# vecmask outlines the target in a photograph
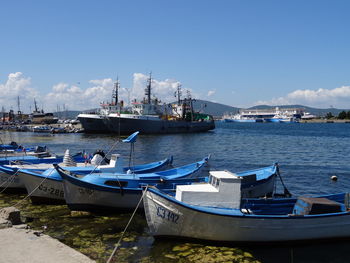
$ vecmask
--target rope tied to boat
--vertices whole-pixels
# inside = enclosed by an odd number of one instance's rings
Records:
[[[8,183],[6,187],[3,188],[0,192],[0,194],[4,192],[10,185],[14,180],[15,176],[17,176],[18,172],[22,169],[18,169],[15,173],[9,176],[0,186],[1,189],[6,183]]]
[[[291,197],[292,195],[287,188],[284,183],[280,173],[279,166],[276,162],[275,167],[276,165],[276,173],[280,179],[281,182],[284,189],[284,195],[287,197]]]
[[[14,179],[18,174],[18,173],[24,169],[24,167],[20,167],[22,165],[30,164],[31,166],[39,168],[40,167],[39,165],[21,161],[22,162],[18,163],[18,159],[17,161],[13,161],[12,163],[17,164],[20,168],[13,174],[8,177],[1,185],[0,183],[0,188],[1,188],[7,183],[9,184],[1,190],[0,193],[0,194],[4,192],[10,185],[14,180]]]
[[[43,179],[30,193],[21,200],[14,205],[12,206],[16,207],[16,206],[21,204],[24,200],[28,199],[40,186],[41,185],[45,182],[47,178],[51,175],[54,170],[55,172],[55,170],[53,167],[52,169]]]
[[[118,141],[111,146],[109,150],[105,155],[93,168],[90,173],[86,174],[89,175],[93,174],[96,170],[106,158],[106,156],[110,153],[111,153],[121,140],[119,139]],[[117,181],[120,187],[121,191],[120,192],[122,196],[124,193],[123,189],[122,184],[119,179],[117,175],[116,177]],[[74,172],[69,172],[70,175],[75,177],[79,177],[75,175]],[[63,168],[60,169],[64,170]]]
[[[125,233],[137,211],[144,197],[147,192],[148,188],[148,184],[143,191],[143,193],[137,205],[130,218],[119,239],[110,256],[106,263],[110,263],[118,249],[120,245],[122,239]]]

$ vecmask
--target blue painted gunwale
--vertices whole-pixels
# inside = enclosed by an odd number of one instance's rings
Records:
[[[303,220],[318,218],[334,217],[345,216],[350,216],[350,211],[346,212],[330,213],[314,215],[295,216],[283,215],[262,215],[246,214],[242,213],[240,209],[233,209],[212,207],[196,206],[187,204],[183,202],[178,201],[173,197],[162,192],[158,189],[152,188],[148,188],[147,190],[165,199],[170,202],[183,207],[190,210],[210,215],[229,217],[251,219],[272,219]]]
[[[173,156],[170,156],[170,157],[160,161],[144,164],[132,166],[133,167],[125,167],[123,168],[124,172],[128,172],[126,171],[130,170],[135,173],[142,173],[147,172],[147,173],[155,171],[169,164],[172,164],[173,160]]]
[[[20,168],[16,168],[8,167],[4,165],[0,165],[0,171],[7,174],[12,175],[14,175],[19,169]]]
[[[268,179],[272,175],[276,175],[277,171],[277,164],[274,164],[274,165],[257,169],[249,170],[235,173],[239,176],[243,176],[242,177],[249,175],[255,174],[256,176],[257,181]]]
[[[207,179],[207,177],[190,178],[176,179],[169,180],[164,183],[164,182],[161,178],[157,179],[150,179],[146,180],[132,179],[134,180],[129,179],[119,178],[121,183],[127,181],[128,183],[132,182],[134,185],[134,187],[118,187],[102,184],[98,184],[90,182],[83,180],[84,178],[80,179],[64,173],[61,173],[62,178],[67,181],[79,187],[100,191],[107,192],[121,193],[136,194],[141,194],[142,188],[148,185],[155,185],[160,186],[164,185],[167,186],[171,186],[171,188],[162,188],[166,191],[174,190],[176,185],[181,184],[190,184],[196,182],[205,182]],[[96,178],[100,177],[97,174]],[[103,180],[104,183],[107,180]]]
[[[123,176],[118,179],[142,180],[149,179],[157,179],[161,178],[165,180],[177,179],[183,177],[188,176],[196,172],[205,165],[208,161],[210,157],[206,157],[200,161],[175,168],[162,171],[150,173],[132,174],[128,174],[106,173],[108,172],[102,173],[98,173],[98,177],[94,176],[93,174],[89,174],[85,176],[82,180],[87,181],[91,180],[95,181],[97,177],[98,178],[109,179],[114,179],[118,176]],[[67,170],[64,167],[63,170]],[[75,171],[69,171],[73,173]]]
[[[24,155],[22,156],[18,156],[4,157],[0,158],[0,165],[9,165],[16,161],[32,164],[47,163],[51,164],[63,162],[63,156],[58,156],[54,158],[50,157],[45,157],[41,158],[34,156],[28,156]],[[85,160],[82,156],[78,155],[80,156],[73,156],[74,161],[77,162],[84,162]]]
[[[62,181],[62,177],[59,174],[55,169],[56,168],[50,168],[45,170],[37,169],[22,169],[21,172],[27,174],[25,175],[29,175],[43,178],[47,178],[47,180]],[[171,155],[170,157],[160,161],[147,164],[140,165],[132,167],[131,170],[135,173],[143,172],[145,171],[150,172],[159,169],[172,162],[173,158]],[[90,166],[91,167],[65,167],[64,169],[68,171],[76,173],[82,175],[87,175],[92,172],[94,168]],[[97,168],[94,170],[94,174],[98,174],[101,175],[101,169]],[[126,172],[130,168],[128,167],[127,167],[122,169]],[[119,175],[124,176],[124,173]],[[1,169],[2,165],[1,167],[0,165],[0,171]]]

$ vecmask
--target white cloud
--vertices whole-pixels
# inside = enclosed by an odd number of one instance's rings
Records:
[[[350,108],[350,102],[349,104],[350,96],[350,86],[342,86],[342,87],[331,89],[324,89],[312,90],[308,89],[304,90],[296,90],[290,93],[283,97],[274,98],[269,101],[259,101],[254,104],[257,105],[262,104],[273,105],[280,105],[301,104],[306,106],[310,106],[322,108],[327,108],[333,105],[338,108]]]
[[[77,86],[64,83],[57,84],[52,87],[52,91],[45,96],[45,101],[49,101],[53,108],[49,110],[55,110],[57,105],[68,105],[69,109],[74,110],[84,110],[94,108],[98,108],[100,103],[109,101],[110,103],[112,97],[113,87],[115,81],[110,78],[100,79],[90,80],[89,82],[92,86],[86,89],[82,89]],[[122,84],[119,93],[119,100],[124,100],[127,104],[128,100],[129,91],[130,93],[130,99],[142,100],[145,96],[145,90],[149,76],[141,73],[134,73],[133,78],[133,89],[125,89]],[[152,97],[156,97],[163,102],[170,102],[175,101],[174,94],[178,85],[180,82],[168,79],[161,81],[160,80],[152,79]]]
[[[208,90],[207,97],[209,97],[213,96],[216,92],[216,90],[210,90],[209,92]]]
[[[156,97],[162,101],[167,103],[172,102],[176,100],[175,95],[174,95],[177,89],[178,85],[182,84],[178,81],[170,79],[160,80],[152,79],[152,97]],[[131,98],[136,98],[138,101],[145,97],[145,90],[149,76],[141,73],[133,73],[133,88],[131,92]],[[186,95],[184,91],[182,91],[184,97]]]
[[[33,103],[34,98],[39,96],[39,92],[35,90],[35,89],[31,87],[31,78],[25,76],[20,72],[10,73],[5,83],[0,85],[0,90],[1,94],[0,99],[0,107],[4,107],[7,112],[11,109],[17,111],[17,97],[20,96],[21,110],[25,112],[29,110],[29,105]]]
[[[7,81],[3,84],[0,84],[0,107],[4,106],[8,111],[11,107],[17,110],[17,96],[20,96],[21,102],[21,110],[27,113],[34,108],[33,101],[35,97],[39,108],[43,108],[45,112],[56,111],[58,106],[62,110],[64,105],[66,109],[73,110],[85,110],[93,108],[98,108],[101,102],[111,101],[113,89],[114,80],[110,78],[90,80],[86,89],[78,86],[84,86],[84,83],[79,85],[62,82],[55,84],[47,94],[41,94],[35,89],[31,87],[31,79],[24,76],[21,72],[9,74]],[[182,85],[179,81],[171,79],[160,80],[152,79],[152,97],[156,97],[163,102],[172,102],[176,100],[175,95],[178,85]],[[134,73],[133,78],[133,87],[127,90],[122,84],[119,93],[119,99],[128,102],[129,94],[131,99],[143,100],[144,96],[145,90],[149,76],[141,73]],[[186,90],[189,90],[194,98],[199,97],[190,89],[182,89],[182,97],[188,96]],[[209,91],[208,96],[214,95],[215,91]]]
[[[50,101],[51,110],[55,110],[57,105],[61,106],[65,104],[65,107],[71,110],[84,110],[99,107],[99,104],[104,101],[111,100],[112,93],[113,87],[113,80],[109,78],[105,79],[93,80],[88,81],[93,86],[83,89],[75,85],[70,85],[66,83],[61,83],[57,84],[52,87],[52,92],[48,93],[45,97],[45,101]]]

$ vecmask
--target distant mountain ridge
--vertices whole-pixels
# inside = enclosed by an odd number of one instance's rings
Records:
[[[196,100],[193,102],[194,110],[202,112],[210,114],[216,117],[220,117],[226,113],[232,113],[234,114],[239,112],[240,108],[235,107],[226,105],[219,103],[202,100]],[[266,105],[259,105],[252,107],[246,109],[271,109],[276,107],[283,108],[303,108],[307,112],[314,115],[322,117],[323,116],[330,112],[336,117],[341,111],[349,111],[349,109],[342,109],[330,108],[324,109],[314,108],[306,106],[300,105],[278,105],[274,106]],[[79,113],[83,111],[64,111],[62,112],[58,112],[54,113],[55,116],[64,119],[75,119]],[[86,111],[94,111],[97,109],[91,109],[89,110],[83,110]]]
[[[194,110],[196,111],[200,111],[205,113],[210,114],[216,117],[221,117],[223,114],[228,113],[238,113],[240,109],[241,108],[238,108],[222,104],[208,101],[200,100],[195,100],[193,104]]]

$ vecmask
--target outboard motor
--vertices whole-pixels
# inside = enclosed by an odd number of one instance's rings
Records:
[[[42,153],[47,151],[47,150],[46,146],[36,146],[35,149],[35,151],[33,152],[38,153]]]
[[[109,164],[110,160],[106,158],[106,157],[105,153],[101,150],[97,150],[93,155],[93,157],[91,161],[91,164],[96,165],[98,165]]]

